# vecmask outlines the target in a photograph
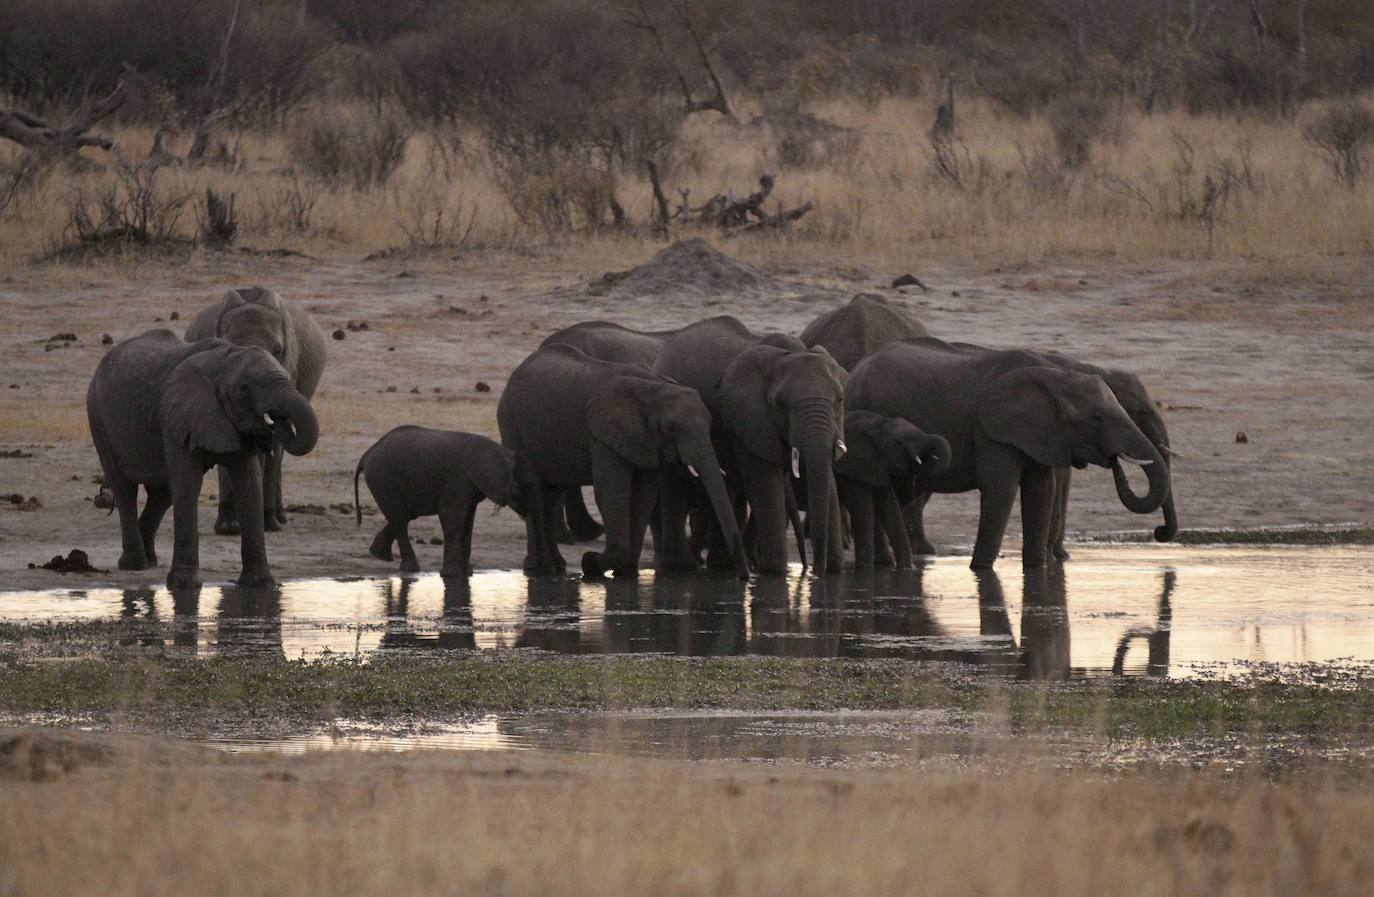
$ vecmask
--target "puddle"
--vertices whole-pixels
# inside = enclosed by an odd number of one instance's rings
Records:
[[[800,574],[745,582],[725,577],[641,575],[638,580],[591,583],[562,578],[528,578],[517,571],[487,571],[448,585],[438,577],[294,581],[268,591],[222,586],[176,596],[161,588],[0,592],[0,622],[110,620],[123,648],[201,655],[268,652],[294,659],[343,654],[365,660],[387,652],[519,650],[572,654],[769,655],[803,657],[890,657],[974,665],[992,675],[1037,679],[1064,679],[1107,674],[1222,677],[1248,675],[1256,665],[1322,664],[1336,666],[1374,662],[1374,546],[1228,548],[1161,546],[1080,546],[1062,572],[1019,572],[1015,556],[1003,560],[1003,574],[973,574],[963,557],[940,558],[916,571],[834,575],[820,582]]]

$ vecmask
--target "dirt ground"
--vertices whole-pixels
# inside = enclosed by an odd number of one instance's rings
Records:
[[[1300,275],[1253,265],[1170,262],[1140,265],[1085,261],[989,270],[954,264],[925,265],[917,272],[929,289],[886,287],[901,270],[860,269],[839,253],[752,268],[694,271],[691,258],[677,258],[672,281],[602,276],[649,260],[650,248],[629,258],[624,245],[595,245],[527,254],[489,252],[369,262],[215,253],[125,267],[35,267],[0,274],[0,491],[39,503],[0,502],[0,588],[160,584],[166,570],[124,574],[114,569],[119,550],[118,523],[91,504],[99,469],[86,426],[83,394],[110,335],[115,342],[161,325],[179,329],[227,287],[262,283],[310,310],[329,333],[341,328],[315,401],[324,433],[314,454],[285,463],[290,524],[268,538],[271,561],[278,578],[383,574],[395,568],[366,556],[377,517],[356,528],[352,514],[331,505],[353,502],[351,475],[362,450],[393,425],[419,423],[496,435],[495,408],[507,373],[550,332],[578,320],[609,319],[634,327],[662,330],[715,314],[734,314],[754,328],[798,332],[814,317],[860,291],[880,292],[905,304],[938,336],[986,344],[1042,347],[1138,372],[1164,408],[1174,443],[1185,455],[1174,467],[1174,488],[1184,528],[1374,521],[1374,301],[1374,264],[1341,258]],[[1130,514],[1118,504],[1108,471],[1090,470],[1076,477],[1069,529],[1082,533],[1146,528],[1159,521]],[[480,511],[473,545],[478,567],[518,567],[524,553],[523,524],[513,513]],[[976,495],[937,497],[928,510],[929,530],[942,551],[966,551],[976,527]],[[214,480],[209,478],[202,499],[202,570],[207,584],[232,579],[238,571],[238,539],[212,535]],[[105,574],[63,576],[28,567],[80,547]],[[437,569],[442,548],[421,547],[421,565]],[[413,525],[415,536],[438,537],[436,519]],[[165,564],[170,547],[170,514],[159,539]],[[1005,550],[1017,552],[1020,534],[1014,519]],[[368,323],[366,331],[345,330],[348,321]],[[574,563],[583,547],[563,549]]]

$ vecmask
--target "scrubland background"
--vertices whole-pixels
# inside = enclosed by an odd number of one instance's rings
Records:
[[[381,4],[353,0],[12,0],[0,8],[0,104],[59,126],[120,85],[127,98],[117,113],[91,130],[114,137],[128,164],[97,148],[60,160],[42,159],[0,139],[0,258],[9,264],[207,240],[206,187],[233,201],[234,243],[325,254],[519,247],[584,240],[648,241],[660,234],[645,162],[657,165],[672,214],[723,193],[745,196],[765,173],[777,176],[769,212],[813,202],[815,209],[788,229],[746,238],[755,254],[818,252],[884,259],[961,258],[1010,263],[1072,253],[1114,257],[1234,258],[1296,264],[1374,249],[1374,102],[1374,7],[1358,0],[1053,0],[639,2],[410,0]],[[953,129],[932,130],[952,83]],[[715,78],[730,113],[685,110],[716,97]]]

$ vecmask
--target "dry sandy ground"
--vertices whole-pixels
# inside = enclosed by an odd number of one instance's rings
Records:
[[[650,292],[593,286],[603,273],[646,261],[650,252],[600,245],[534,254],[474,253],[458,257],[362,262],[217,254],[125,267],[34,267],[0,276],[0,450],[33,456],[0,458],[0,492],[36,496],[43,507],[28,512],[0,503],[0,588],[160,583],[166,569],[128,574],[113,570],[119,550],[117,523],[90,503],[99,469],[84,421],[85,386],[104,351],[101,334],[124,340],[179,315],[178,329],[229,286],[263,283],[312,311],[328,331],[365,319],[370,329],[334,342],[317,403],[324,434],[313,455],[286,461],[287,503],[318,508],[294,513],[284,532],[269,535],[269,551],[278,577],[378,574],[394,569],[365,555],[377,518],[356,529],[353,516],[327,506],[352,500],[351,476],[359,454],[388,428],[410,422],[495,434],[495,408],[506,374],[549,332],[575,321],[600,318],[657,330],[728,312],[757,328],[798,332],[814,317],[861,289],[898,297],[942,337],[989,344],[1045,347],[1138,372],[1165,408],[1174,442],[1187,456],[1175,466],[1175,492],[1184,528],[1374,520],[1374,303],[1368,298],[1374,263],[1337,259],[1302,276],[1240,265],[1168,262],[1141,266],[1087,262],[993,270],[946,264],[918,270],[931,292],[886,289],[897,270],[864,270],[841,258],[795,260],[737,295],[722,292],[708,279]],[[1077,476],[1069,528],[1081,532],[1144,528],[1158,522],[1129,514],[1117,503],[1108,472],[1093,470]],[[480,512],[473,551],[478,567],[512,567],[523,558],[523,526],[515,514]],[[939,496],[930,506],[930,530],[941,549],[966,550],[976,526],[976,498]],[[226,581],[238,573],[238,540],[211,535],[213,479],[207,481],[202,507],[202,569],[207,582]],[[27,566],[76,547],[109,574],[63,577]],[[441,548],[425,546],[419,554],[427,570],[438,566]],[[414,525],[417,536],[438,536],[437,520]],[[164,564],[170,548],[170,515],[159,540]],[[78,342],[61,348],[49,336],[75,332]],[[1019,549],[1015,519],[1005,548]]]

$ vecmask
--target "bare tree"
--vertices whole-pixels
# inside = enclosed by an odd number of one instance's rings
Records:
[[[82,107],[73,117],[72,122],[64,127],[55,126],[43,119],[19,109],[0,108],[0,137],[10,140],[44,161],[75,154],[85,147],[96,147],[120,156],[118,145],[110,136],[89,133],[97,124],[117,111],[127,99],[125,85],[122,79],[111,93]]]
[[[651,15],[644,0],[638,0],[635,8],[622,10],[622,19],[633,28],[647,32],[652,38],[664,59],[672,66],[684,98],[684,109],[686,114],[712,110],[717,111],[733,123],[738,123],[738,117],[707,50],[705,42],[691,17],[685,0],[675,0],[670,6],[691,39],[714,92],[707,100],[695,98],[687,79],[669,51],[659,27]]]

